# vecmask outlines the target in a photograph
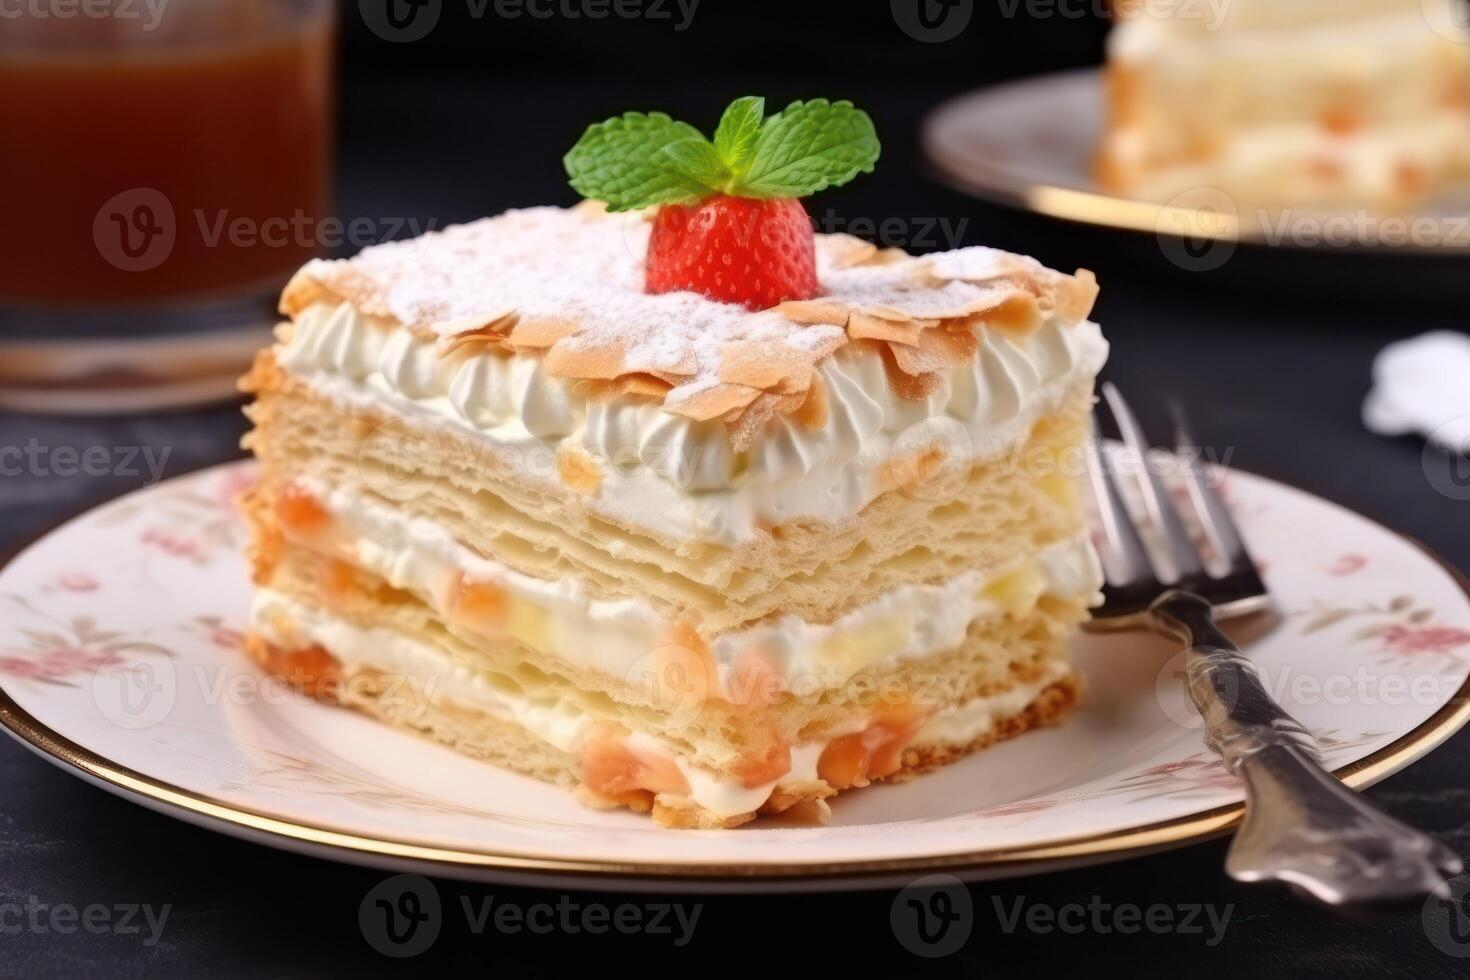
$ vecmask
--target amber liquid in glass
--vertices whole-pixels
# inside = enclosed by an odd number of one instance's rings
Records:
[[[294,268],[320,249],[319,226],[329,207],[333,113],[334,28],[329,4],[274,0],[174,0],[154,28],[96,20],[9,22],[0,49],[0,182],[7,200],[0,212],[0,302],[43,306],[140,305],[237,296],[278,288]]]

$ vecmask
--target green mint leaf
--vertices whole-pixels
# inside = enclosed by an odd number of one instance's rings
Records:
[[[629,112],[589,127],[563,160],[571,185],[585,197],[605,201],[610,211],[620,211],[667,203],[695,201],[709,194],[709,188],[680,170],[672,156],[661,151],[673,143],[692,138],[704,141],[704,137],[693,127],[673,120],[665,114]]]
[[[714,146],[732,175],[737,178],[741,177],[753,158],[755,147],[761,132],[766,100],[761,97],[749,96],[737,99],[724,111],[714,135]]]
[[[860,172],[871,172],[881,150],[870,116],[843,100],[834,103],[819,99],[806,102],[795,102],[765,121],[748,167],[732,193],[755,197],[803,197],[850,180]]]
[[[680,173],[704,186],[707,191],[718,191],[726,185],[730,177],[729,169],[714,145],[702,136],[696,136],[675,141],[664,146],[661,152],[670,159]]]

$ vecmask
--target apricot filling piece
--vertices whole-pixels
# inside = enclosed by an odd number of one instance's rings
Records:
[[[333,700],[341,682],[341,670],[335,658],[319,645],[290,649],[267,643],[261,645],[259,653],[261,665],[268,673],[286,680],[310,696],[324,700]]]
[[[621,735],[600,733],[586,739],[582,755],[582,783],[591,791],[605,797],[616,798],[639,791],[685,795],[689,794],[689,785],[682,773],[671,759],[635,752]]]
[[[298,540],[308,540],[322,536],[332,527],[332,518],[326,509],[308,492],[294,485],[286,485],[275,500],[275,508],[277,519],[289,536]]]
[[[818,761],[818,775],[836,790],[865,786],[873,780],[894,774],[901,768],[903,752],[927,719],[925,714],[909,704],[888,706],[881,708],[871,723],[862,731],[834,739],[824,750]]]
[[[507,618],[507,598],[503,589],[494,583],[468,581],[456,574],[448,589],[447,604],[450,618],[456,622],[482,633],[497,634],[504,631]]]

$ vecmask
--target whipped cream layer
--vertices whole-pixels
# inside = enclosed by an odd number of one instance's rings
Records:
[[[251,616],[253,628],[268,642],[289,650],[317,643],[339,662],[348,678],[357,671],[370,670],[411,683],[415,692],[437,704],[461,705],[516,724],[560,751],[579,757],[589,736],[619,723],[617,717],[595,699],[569,687],[528,690],[523,679],[502,681],[495,674],[467,669],[434,648],[389,629],[360,627],[267,588],[256,591]],[[656,737],[640,732],[625,736],[629,748],[637,754],[666,760],[676,766],[689,788],[688,798],[719,817],[732,817],[758,810],[779,785],[807,783],[818,778],[818,763],[829,740],[792,746],[790,769],[767,783],[748,787],[739,778],[700,766]],[[1068,670],[1060,663],[1042,677],[990,697],[976,698],[930,720],[916,737],[919,743],[966,744],[986,733],[999,720],[1019,712]],[[865,728],[861,720],[850,726],[852,733]],[[846,729],[829,733],[833,739],[849,733]]]
[[[587,400],[574,383],[548,376],[539,356],[478,351],[441,356],[437,343],[344,302],[320,302],[300,311],[287,341],[276,348],[278,364],[322,394],[349,405],[386,408],[422,425],[444,425],[486,447],[486,458],[513,468],[519,478],[561,488],[558,462],[568,450],[591,459],[601,476],[587,507],[611,520],[649,530],[666,538],[736,546],[768,527],[796,519],[849,520],[886,488],[884,463],[942,441],[954,462],[994,459],[1020,443],[1037,420],[1057,409],[1095,376],[1106,358],[1108,345],[1093,322],[1065,323],[1054,317],[1025,337],[982,328],[976,355],[924,399],[908,400],[894,391],[880,359],[872,350],[844,347],[816,366],[827,393],[829,421],[815,430],[787,417],[775,417],[749,452],[735,452],[721,422],[690,420],[648,402]]]
[[[296,481],[331,518],[331,530],[300,542],[351,562],[419,598],[443,620],[474,631],[488,626],[477,618],[460,615],[458,604],[466,590],[492,590],[496,619],[487,627],[506,632],[531,648],[579,667],[647,687],[659,684],[657,650],[689,641],[677,627],[644,598],[599,599],[584,580],[574,577],[549,580],[523,574],[473,552],[435,522],[410,516],[346,488],[330,488],[316,480]],[[972,622],[997,615],[1028,613],[1042,597],[1095,600],[1103,578],[1090,540],[1080,535],[998,569],[969,571],[944,583],[902,585],[824,625],[789,615],[714,637],[708,649],[715,696],[740,704],[764,693],[750,690],[745,668],[754,656],[787,690],[800,695],[840,686],[861,671],[934,655],[959,646]]]

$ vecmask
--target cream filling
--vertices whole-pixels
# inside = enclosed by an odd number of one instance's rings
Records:
[[[1328,183],[1342,194],[1369,197],[1394,195],[1402,184],[1402,167],[1409,162],[1421,168],[1429,180],[1470,167],[1470,123],[1462,114],[1446,112],[1401,125],[1371,128],[1344,138],[1325,131],[1315,123],[1272,124],[1235,129],[1213,158],[1197,163],[1171,165],[1148,171],[1141,182],[1140,196],[1159,199],[1224,182],[1227,192],[1254,186],[1278,199],[1295,198],[1311,202],[1312,189]],[[1130,128],[1114,132],[1109,138],[1125,166],[1143,166],[1149,141],[1142,129]],[[1317,175],[1314,165],[1329,162],[1337,169],[1330,179]],[[1251,206],[1250,200],[1237,202],[1242,210]],[[1306,185],[1294,188],[1293,181]]]
[[[999,694],[975,699],[946,709],[928,720],[915,737],[916,743],[961,746],[967,745],[993,728],[995,724],[1022,711],[1045,689],[1071,672],[1070,666],[1062,662],[1056,662],[1049,665],[1041,677],[1034,681],[1017,685]]]
[[[356,671],[373,670],[395,682],[410,684],[417,695],[436,702],[452,702],[514,723],[560,751],[579,757],[585,739],[603,724],[619,724],[618,716],[589,696],[574,690],[535,689],[522,678],[469,669],[432,647],[385,628],[363,628],[297,602],[272,589],[257,589],[251,612],[251,625],[266,641],[288,649],[319,643],[341,664],[349,682]],[[793,746],[789,772],[766,784],[748,788],[739,779],[697,765],[648,733],[636,732],[626,737],[629,748],[639,754],[671,760],[689,784],[689,799],[718,817],[732,817],[760,809],[778,785],[814,781],[826,741]],[[930,720],[914,740],[920,743],[967,744],[982,735],[999,720],[1021,711],[1043,690],[1068,670],[1060,663],[1043,678],[991,697],[977,698]]]
[[[455,622],[454,591],[460,582],[491,585],[504,599],[502,628],[532,648],[583,668],[647,686],[660,683],[655,651],[675,642],[676,627],[643,598],[598,599],[581,578],[543,579],[521,573],[469,550],[436,522],[407,515],[346,488],[334,488],[305,477],[297,482],[331,516],[333,531],[326,539],[332,550],[398,588],[413,592],[447,622]],[[1042,596],[1095,599],[1103,578],[1088,536],[1079,534],[999,570],[967,572],[944,583],[903,585],[827,624],[813,624],[791,615],[716,637],[710,648],[720,698],[746,704],[762,692],[744,689],[752,680],[740,670],[747,657],[757,655],[781,677],[784,689],[799,695],[842,685],[861,670],[929,656],[959,646],[972,622],[991,616],[1028,613]]]
[[[735,453],[723,424],[688,420],[649,403],[587,401],[570,382],[546,376],[540,357],[468,352],[442,358],[436,341],[421,339],[391,321],[363,314],[350,304],[320,302],[299,313],[288,341],[275,348],[279,364],[319,393],[349,407],[383,408],[417,426],[446,425],[484,450],[484,460],[518,479],[564,492],[557,461],[570,449],[591,458],[602,475],[588,508],[617,523],[646,528],[666,538],[735,545],[758,536],[763,528],[799,518],[848,520],[889,487],[886,462],[943,443],[953,463],[996,459],[1022,442],[1038,419],[1055,411],[1100,369],[1109,348],[1096,324],[1050,321],[1028,336],[1015,338],[984,328],[977,354],[924,400],[905,400],[892,390],[878,356],[847,346],[817,366],[828,396],[829,421],[817,430],[784,418],[774,420],[750,452]]]
[[[1345,4],[1343,0],[1318,0],[1313,4],[1272,0],[1254,5],[1236,0],[1177,0],[1177,10],[1164,12],[1164,16],[1137,16],[1124,18],[1108,37],[1108,58],[1121,61],[1169,60],[1179,63],[1226,60],[1277,73],[1303,72],[1310,67],[1326,67],[1342,73],[1368,74],[1379,66],[1396,62],[1431,61],[1425,49],[1446,48],[1457,38],[1470,38],[1454,9],[1456,0],[1421,0],[1406,10],[1385,11],[1378,3]]]

